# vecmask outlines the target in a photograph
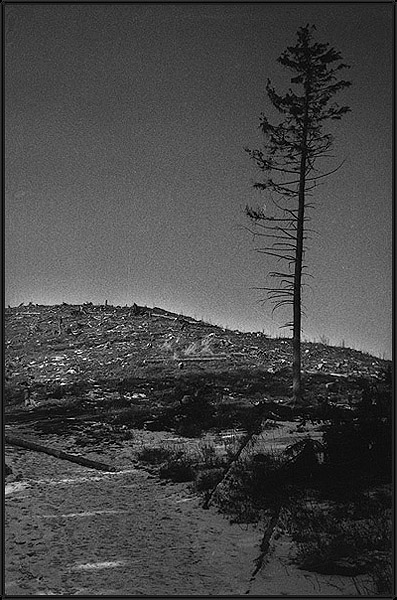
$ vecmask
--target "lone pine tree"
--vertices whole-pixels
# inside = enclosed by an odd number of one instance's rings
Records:
[[[304,262],[305,244],[309,230],[306,225],[309,220],[306,209],[312,206],[308,201],[320,179],[337,171],[341,165],[325,173],[319,167],[319,159],[331,156],[329,152],[333,143],[332,134],[323,132],[324,121],[339,119],[351,109],[330,101],[335,94],[352,84],[339,78],[339,72],[349,66],[341,62],[341,54],[327,44],[313,42],[313,26],[306,25],[297,31],[297,44],[286,49],[278,59],[279,63],[294,73],[290,81],[294,87],[284,95],[277,94],[269,79],[265,88],[272,105],[282,116],[279,124],[272,124],[262,112],[259,125],[263,135],[263,149],[245,149],[263,173],[263,180],[254,184],[255,188],[266,191],[270,200],[271,214],[267,208],[246,207],[246,213],[253,224],[253,228],[248,228],[255,237],[263,237],[268,245],[257,248],[258,252],[277,258],[277,265],[281,261],[285,266],[284,270],[268,272],[274,280],[274,286],[258,288],[267,291],[267,298],[274,302],[273,311],[288,304],[293,306],[293,320],[283,326],[292,328],[293,358],[293,393],[295,404],[303,400],[301,377],[302,277],[306,275]]]

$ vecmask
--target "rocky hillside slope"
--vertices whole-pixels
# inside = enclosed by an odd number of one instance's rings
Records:
[[[118,423],[124,422],[127,410],[134,413],[130,420],[132,426],[143,427],[153,422],[153,410],[157,407],[171,407],[168,421],[177,414],[175,405],[194,404],[196,412],[199,406],[230,406],[234,412],[245,402],[254,405],[263,400],[287,407],[291,398],[291,370],[292,352],[290,339],[272,339],[261,333],[244,333],[229,330],[156,308],[152,309],[136,306],[98,306],[90,304],[47,306],[30,304],[5,309],[5,388],[6,410],[20,406],[40,412],[39,408],[52,406],[53,411],[67,400],[72,414],[87,412],[110,411],[114,422],[115,414],[119,410]],[[302,347],[304,379],[307,397],[312,404],[324,401],[353,403],[360,398],[363,380],[378,381],[391,363],[354,350],[314,343],[304,343]],[[170,427],[164,420],[158,426]],[[201,415],[191,415],[192,422]]]
[[[31,305],[5,309],[5,354],[8,383],[18,384],[32,378],[36,383],[53,382],[65,385],[80,379],[89,381],[136,376],[143,377],[152,370],[151,365],[158,365],[170,372],[183,368],[190,370],[200,367],[210,371],[245,365],[255,366],[273,373],[289,366],[292,354],[290,340],[286,338],[271,339],[260,333],[243,333],[222,328],[156,308],[97,306],[90,304],[49,306]],[[303,371],[348,375],[375,376],[386,366],[388,362],[349,348],[332,347],[317,343],[302,343]]]

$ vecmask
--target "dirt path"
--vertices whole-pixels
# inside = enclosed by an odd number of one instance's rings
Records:
[[[225,595],[245,593],[259,539],[259,532],[231,525],[213,510],[205,511],[199,508],[199,498],[190,495],[184,485],[161,485],[159,481],[141,470],[126,468],[117,473],[102,473],[42,454],[8,449],[13,454],[12,467],[22,473],[22,481],[9,484],[6,488],[5,526],[6,530],[6,594],[11,595],[65,594],[72,595]]]
[[[352,596],[365,593],[365,587],[348,577],[325,577],[299,570],[291,560],[291,543],[284,538],[275,541],[270,555],[254,581],[250,581],[262,534],[260,530],[231,524],[212,508],[203,511],[199,497],[191,494],[186,484],[165,484],[143,470],[136,469],[131,461],[131,444],[106,445],[92,453],[89,449],[79,450],[84,456],[118,467],[119,472],[109,473],[98,471],[40,453],[6,445],[7,462],[18,476],[7,479],[5,510],[5,591],[7,595],[85,595],[90,596],[113,595],[243,595],[250,588],[250,595]],[[54,447],[59,447],[68,452],[78,452],[72,437],[36,436],[21,428],[19,434]],[[285,442],[279,431],[278,443]]]

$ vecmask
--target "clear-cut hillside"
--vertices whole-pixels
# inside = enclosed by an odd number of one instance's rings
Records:
[[[179,370],[212,373],[244,367],[255,367],[274,373],[289,367],[292,357],[290,339],[271,339],[260,333],[243,333],[232,331],[162,310],[136,306],[124,307],[61,304],[57,306],[29,305],[5,309],[5,343],[6,383],[15,386],[22,385],[26,382],[37,385],[51,382],[66,385],[79,381],[92,382],[151,376],[163,372],[168,375],[177,374]],[[303,343],[302,350],[304,372],[312,373],[364,376],[376,376],[390,363],[355,350],[314,343]]]

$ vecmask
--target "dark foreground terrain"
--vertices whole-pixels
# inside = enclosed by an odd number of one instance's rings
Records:
[[[305,407],[291,405],[291,347],[289,339],[270,339],[264,335],[231,331],[158,309],[66,304],[59,306],[22,306],[5,310],[6,377],[5,382],[6,433],[56,449],[101,461],[115,469],[112,473],[101,472],[10,444],[6,445],[7,474],[6,536],[7,540],[6,583],[10,594],[83,594],[239,594],[368,595],[391,590],[391,363],[354,350],[310,343],[303,344]],[[261,540],[267,528],[271,534],[267,559],[251,581],[263,544]],[[209,511],[202,511],[203,499],[218,484]],[[223,481],[231,463],[235,471]],[[238,461],[233,458],[246,443]],[[236,524],[231,526],[219,511]],[[268,489],[279,490],[269,497]]]

